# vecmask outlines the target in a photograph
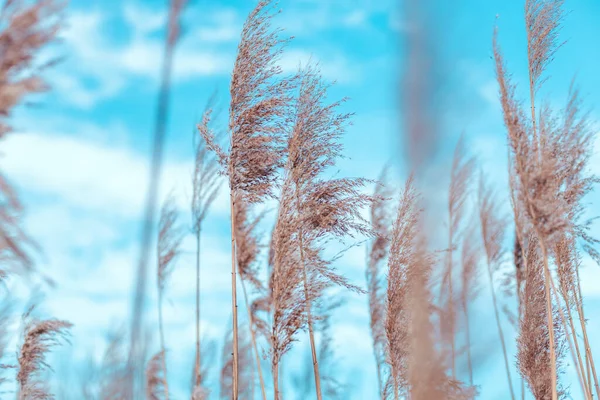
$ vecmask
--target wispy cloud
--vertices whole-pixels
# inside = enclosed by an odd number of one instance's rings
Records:
[[[14,181],[21,186],[26,192],[56,196],[68,204],[85,210],[106,212],[131,219],[139,217],[148,183],[149,165],[147,156],[126,146],[112,146],[89,139],[83,139],[55,133],[30,132],[12,136],[3,144],[4,153],[3,168]],[[185,189],[189,184],[192,168],[192,160],[167,160],[164,166],[162,178],[164,182],[169,182],[169,186],[162,184],[161,191],[163,197],[174,187],[179,189],[178,203],[183,208],[187,208],[188,202]],[[225,201],[216,201],[213,212],[228,212]]]
[[[165,13],[138,6],[128,5],[123,8],[121,16],[130,32],[126,41],[111,40],[105,33],[105,27],[118,21],[117,17],[100,10],[88,11],[74,11],[69,14],[67,27],[62,35],[64,42],[64,53],[69,54],[66,62],[53,72],[51,79],[56,90],[63,94],[62,99],[70,104],[83,109],[90,109],[100,102],[113,97],[127,87],[128,81],[132,78],[141,78],[157,82],[163,46],[161,31],[164,25]],[[236,19],[234,14],[221,11],[210,17],[211,24],[206,26],[191,25],[176,53],[173,75],[175,83],[201,77],[227,74],[233,65],[235,46],[217,48],[213,45],[235,40],[239,28],[235,28]]]

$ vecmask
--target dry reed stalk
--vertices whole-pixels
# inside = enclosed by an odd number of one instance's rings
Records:
[[[312,310],[312,296],[309,277],[314,274],[316,286],[332,284],[340,285],[355,291],[361,290],[351,284],[331,266],[332,262],[324,259],[320,256],[326,243],[333,239],[340,239],[357,234],[372,235],[370,228],[359,211],[371,203],[373,198],[360,192],[368,181],[360,178],[323,179],[323,175],[342,155],[342,146],[340,140],[345,131],[350,115],[337,112],[345,99],[325,105],[329,85],[323,83],[317,66],[309,66],[299,73],[299,96],[295,104],[294,123],[287,144],[288,158],[284,168],[285,178],[284,186],[290,185],[295,199],[295,211],[298,215],[297,234],[297,242],[303,278],[308,329],[312,355],[317,399],[322,400],[322,393],[314,332]],[[323,293],[320,289],[315,294]]]
[[[260,203],[267,198],[273,197],[273,188],[278,178],[276,171],[282,165],[284,125],[290,103],[289,91],[291,87],[291,80],[278,78],[282,70],[276,63],[287,40],[283,40],[278,37],[280,30],[271,30],[271,20],[274,14],[269,0],[261,1],[247,18],[243,28],[230,86],[229,134],[230,140],[229,149],[227,153],[215,142],[214,137],[210,132],[200,130],[206,141],[209,148],[215,152],[229,179],[232,246],[232,309],[233,331],[233,399],[238,400],[237,372],[238,368],[237,322],[236,263],[235,223],[234,219],[235,199],[239,195],[250,204]]]
[[[565,304],[565,309],[568,315],[569,327],[564,327],[567,332],[570,327],[570,335],[574,340],[575,353],[579,367],[580,373],[587,379],[583,365],[582,357],[579,348],[577,333],[571,311],[577,299],[577,295],[575,285],[576,279],[575,272],[580,266],[580,261],[576,252],[574,238],[570,237],[564,236],[555,245],[553,249],[554,258],[557,268],[557,274],[559,286],[558,291]],[[589,391],[592,387],[588,387],[582,382],[587,397],[590,397]]]
[[[579,350],[576,332],[574,328],[574,324],[572,320],[572,316],[569,303],[567,299],[565,299],[565,308],[567,309],[570,322],[570,327],[567,323],[559,297],[559,292],[556,288],[552,279],[551,282],[551,290],[554,295],[554,298],[562,326],[562,328],[565,333],[566,339],[569,346],[572,358],[585,399],[593,399],[590,388],[585,383],[586,379],[581,358],[581,354]],[[572,336],[574,343],[570,340]]]
[[[29,95],[47,91],[49,87],[42,76],[43,71],[58,60],[54,60],[44,65],[37,65],[37,56],[46,46],[54,41],[62,24],[62,11],[65,4],[55,0],[41,0],[35,1],[14,0],[3,2],[0,12],[0,52],[2,56],[0,63],[0,140],[13,131],[10,119],[13,109],[24,102]],[[0,171],[0,261],[2,265],[0,275],[6,276],[9,269],[28,272],[33,268],[28,246],[36,245],[23,231],[20,225],[20,217],[22,213],[22,206],[16,193],[5,176]]]
[[[492,191],[484,186],[483,176],[481,176],[479,183],[478,202],[479,200],[479,214],[481,231],[486,257],[486,261],[494,310],[498,333],[502,348],[508,383],[512,399],[515,399],[510,372],[507,351],[500,319],[494,284],[494,273],[499,267],[503,259],[505,252],[502,246],[505,237],[506,221],[504,217],[498,215],[498,206]]]
[[[436,92],[440,83],[439,75],[437,70],[441,65],[441,55],[436,46],[436,41],[433,33],[436,27],[431,19],[430,11],[434,8],[433,2],[425,0],[407,0],[402,2],[402,11],[407,21],[411,21],[411,29],[404,30],[406,50],[401,81],[402,112],[405,116],[404,154],[411,171],[421,175],[427,169],[436,156],[440,140],[438,128],[438,114]]]
[[[62,340],[68,341],[69,330],[73,325],[66,321],[54,319],[44,320],[38,320],[31,317],[32,308],[23,316],[24,326],[24,338],[18,356],[18,371],[16,380],[18,385],[18,400],[50,400],[54,399],[54,395],[50,393],[48,385],[42,379],[40,375],[44,369],[51,369],[45,360],[46,354]]]
[[[387,166],[381,173],[375,188],[374,196],[375,200],[371,205],[371,227],[375,235],[369,250],[366,273],[366,278],[369,297],[370,325],[377,371],[378,389],[379,397],[384,399],[384,384],[383,380],[385,373],[384,369],[386,365],[385,304],[385,277],[382,270],[389,251],[390,235],[390,225],[391,213],[389,209],[389,203],[392,193],[386,182],[387,172]]]
[[[247,310],[249,323],[248,322],[248,327],[250,332],[251,338],[252,351],[254,355],[258,373],[259,378],[259,382],[261,390],[261,395],[264,400],[266,400],[266,390],[262,370],[262,366],[260,360],[260,356],[257,345],[255,323],[255,318],[252,312],[251,307],[248,301],[248,297],[245,282],[244,280],[241,281],[244,297],[245,305]]]
[[[211,205],[217,196],[220,185],[218,178],[218,164],[216,158],[209,151],[203,138],[201,138],[195,146],[195,155],[194,172],[192,178],[192,200],[191,204],[192,218],[192,231],[196,237],[196,338],[195,371],[195,385],[200,386],[201,377],[200,374],[202,362],[201,357],[200,328],[200,311],[201,267],[200,263],[201,243],[202,225],[206,217]],[[208,123],[212,110],[209,103],[204,114],[201,124],[205,130],[209,130]]]
[[[150,370],[154,368],[153,363],[161,363],[163,378],[164,382],[160,384],[164,392],[164,399],[168,400],[169,396],[168,377],[166,359],[166,348],[164,332],[162,306],[164,295],[165,287],[174,267],[176,260],[180,253],[180,246],[183,238],[177,225],[177,221],[178,217],[174,198],[171,195],[162,205],[160,216],[157,245],[157,264],[158,320],[161,351],[155,355],[150,364],[147,371],[147,377]],[[148,388],[153,394],[157,389]]]
[[[333,346],[334,339],[331,332],[331,320],[333,312],[341,305],[343,301],[341,297],[333,298],[326,298],[322,297],[321,302],[315,306],[315,329],[320,335],[319,363],[321,366],[321,376],[323,384],[323,393],[325,398],[333,400],[343,398],[342,392],[344,385],[335,377],[339,370],[336,367],[336,361]]]
[[[240,373],[238,382],[239,386],[239,396],[243,399],[253,400],[254,396],[254,372],[252,354],[252,345],[246,335],[240,335],[240,346],[239,359]],[[228,400],[232,398],[234,377],[233,364],[233,331],[229,329],[225,337],[222,352],[222,367],[220,377],[220,398],[224,400]],[[240,332],[245,332],[247,329],[241,329]]]
[[[262,399],[266,400],[266,391],[256,338],[254,315],[253,314],[248,299],[248,295],[246,287],[246,282],[250,283],[254,290],[264,292],[263,285],[258,276],[258,266],[257,259],[259,251],[259,244],[257,239],[256,228],[263,217],[263,213],[253,218],[249,217],[248,206],[238,194],[235,204],[234,217],[236,230],[235,235],[237,255],[237,271],[240,276],[246,309],[248,314],[250,336],[256,363],[261,391]]]
[[[496,62],[496,74],[500,86],[501,102],[503,108],[505,124],[509,133],[509,141],[513,156],[514,164],[519,180],[518,201],[524,204],[525,214],[534,227],[537,233],[536,237],[540,237],[539,226],[534,225],[536,221],[544,220],[553,216],[547,213],[539,219],[534,211],[535,207],[530,198],[531,183],[530,176],[540,172],[534,167],[539,166],[538,157],[538,145],[536,135],[529,135],[526,119],[520,104],[514,97],[515,86],[509,80],[506,74],[503,60],[494,35],[494,55]],[[550,358],[552,381],[552,400],[557,400],[556,358],[554,346],[554,327],[549,282],[551,278],[548,266],[548,258],[544,241],[540,239],[539,244],[543,257],[546,300],[546,314],[549,334]],[[545,168],[546,175],[552,173],[550,168]],[[538,201],[537,205],[546,205],[542,202]]]
[[[179,21],[187,0],[171,0],[169,10],[167,32],[161,70],[161,85],[159,90],[155,121],[150,173],[150,181],[146,197],[144,212],[139,261],[137,268],[131,320],[130,345],[127,370],[129,375],[128,385],[128,395],[130,399],[136,398],[136,385],[142,369],[141,354],[142,343],[143,311],[146,295],[148,262],[150,255],[150,248],[155,217],[159,179],[162,167],[163,146],[165,138],[170,94],[171,74],[174,50],[180,35]]]
[[[580,281],[579,274],[579,269],[576,269],[576,281],[577,291],[578,297],[575,303],[577,308],[579,320],[580,322],[583,334],[585,350],[587,375],[589,380],[588,385],[591,389],[592,385],[592,377],[593,375],[594,384],[596,391],[596,397],[600,396],[600,385],[598,384],[598,380],[592,354],[587,335],[587,330],[585,325],[586,321],[584,312],[582,304],[583,298],[581,291]]]

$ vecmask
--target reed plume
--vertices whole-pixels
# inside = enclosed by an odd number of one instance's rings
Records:
[[[469,383],[473,387],[473,370],[471,348],[471,337],[469,313],[469,305],[475,300],[479,290],[478,280],[479,278],[479,271],[478,267],[481,257],[481,251],[478,243],[474,240],[477,236],[476,226],[472,219],[465,231],[465,236],[462,242],[461,255],[461,282],[460,301],[465,318],[466,352],[467,350],[467,363],[469,374]]]
[[[578,93],[571,88],[569,99],[562,123],[548,106],[543,106],[536,117],[535,94],[544,82],[543,73],[559,48],[558,35],[563,16],[562,11],[563,0],[528,0],[526,4],[526,24],[528,39],[529,80],[531,107],[531,119],[527,119],[515,95],[515,87],[507,76],[502,55],[494,38],[494,53],[496,61],[496,69],[505,121],[507,127],[512,160],[518,179],[518,199],[540,247],[544,265],[548,326],[550,338],[550,358],[554,387],[557,380],[555,368],[552,311],[551,288],[553,284],[549,266],[550,249],[563,234],[577,231],[584,240],[592,240],[581,228],[586,225],[579,224],[578,219],[582,209],[580,203],[581,197],[590,190],[595,178],[583,174],[588,160],[591,136],[585,116],[580,115]],[[556,388],[551,395],[554,400],[557,396]]]
[[[152,388],[148,387],[154,394],[159,387],[164,391],[164,399],[169,400],[169,390],[167,378],[166,351],[164,332],[162,306],[166,284],[173,270],[177,258],[180,253],[180,245],[182,240],[182,236],[177,225],[178,214],[175,205],[174,199],[171,195],[164,203],[161,210],[158,233],[157,248],[157,266],[158,320],[161,350],[150,360],[146,373],[148,385],[151,377],[156,377],[158,372],[154,371],[159,363],[162,369],[162,383],[158,384],[156,380],[151,381],[155,383]]]
[[[460,236],[464,218],[464,206],[470,192],[470,188],[474,174],[475,159],[467,155],[467,150],[465,145],[464,136],[461,136],[455,148],[452,164],[448,200],[448,213],[449,217],[448,232],[448,246],[445,266],[443,274],[442,293],[447,289],[447,296],[445,300],[446,308],[443,314],[442,322],[443,338],[450,343],[450,350],[452,378],[456,378],[456,306],[457,298],[454,287],[454,252],[457,247]]]
[[[256,230],[257,226],[261,221],[264,215],[263,213],[253,216],[251,215],[248,204],[238,195],[234,212],[234,218],[236,230],[235,234],[237,254],[237,264],[238,270],[241,280],[250,283],[253,289],[262,290],[264,286],[259,277],[259,264],[257,261],[260,245]]]
[[[546,78],[542,78],[544,72],[550,63],[561,44],[557,43],[560,26],[563,16],[562,7],[565,0],[526,0],[525,7],[525,23],[527,34],[527,45],[531,109],[532,133],[534,144],[537,140],[536,125],[535,95],[544,82]]]
[[[411,176],[405,184],[397,210],[397,215],[392,228],[390,253],[388,263],[388,280],[386,302],[385,331],[387,343],[387,362],[390,367],[390,381],[394,400],[398,400],[401,395],[408,395],[408,384],[409,380],[408,373],[410,352],[409,348],[410,344],[409,311],[406,307],[409,286],[408,277],[408,264],[415,256],[415,242],[417,238],[418,221],[421,211],[417,204],[419,195],[414,187],[414,182]]]
[[[274,196],[273,188],[278,178],[277,171],[282,164],[284,124],[290,102],[289,92],[292,80],[280,78],[281,69],[276,63],[287,40],[283,40],[278,37],[280,30],[271,30],[271,20],[274,14],[270,6],[271,0],[260,1],[248,17],[243,28],[230,86],[231,102],[229,112],[229,151],[225,152],[215,141],[213,134],[207,130],[199,129],[209,148],[215,152],[229,179],[232,247],[232,308],[233,330],[233,399],[238,399],[238,349],[237,339],[238,333],[237,318],[235,218],[234,220],[235,201],[238,195],[249,204],[255,204]]]
[[[196,385],[193,389],[191,400],[208,400],[210,395],[210,391],[206,388],[201,385]]]
[[[126,331],[122,328],[109,332],[108,338],[108,344],[104,353],[100,368],[99,397],[102,400],[127,400],[129,388],[129,373],[127,365]]]
[[[272,237],[271,247],[273,251],[271,274],[269,280],[269,297],[262,302],[264,308],[266,302],[270,310],[271,320],[269,332],[270,349],[269,353],[273,377],[274,399],[280,400],[279,371],[281,358],[290,350],[298,332],[306,326],[306,297],[303,287],[303,270],[300,264],[299,249],[297,244],[298,238],[298,218],[295,212],[295,199],[290,185],[284,185],[280,199],[277,220]],[[314,287],[308,287],[314,297]]]
[[[374,200],[371,205],[371,227],[375,235],[369,250],[366,274],[366,278],[369,298],[370,325],[373,344],[373,348],[377,370],[378,390],[380,398],[384,398],[384,377],[388,375],[385,370],[386,364],[385,306],[386,284],[385,277],[383,273],[384,262],[388,255],[390,242],[391,217],[389,207],[389,200],[393,194],[386,182],[387,168],[384,168],[375,187]]]
[[[44,369],[51,369],[45,360],[46,354],[54,347],[60,344],[61,341],[68,340],[69,330],[73,325],[66,321],[56,319],[40,320],[36,319],[31,316],[32,308],[24,315],[24,339],[18,355],[18,371],[17,375],[18,391],[18,400],[50,400],[56,398],[50,392],[48,384],[41,378],[41,374]]]
[[[553,327],[554,333],[551,337],[548,331],[545,301],[544,267],[537,240],[533,235],[528,238],[529,245],[526,251],[528,264],[524,286],[524,296],[527,300],[524,305],[517,342],[518,351],[517,360],[517,365],[536,399],[546,400],[551,399],[556,387],[551,377],[554,372],[550,362],[551,353],[549,340],[555,340],[555,346],[557,358],[556,370],[560,372],[562,363],[562,357],[565,351],[564,340],[564,332],[558,322],[558,318],[554,318],[555,323]],[[556,394],[561,398],[565,397],[566,393],[559,389]],[[551,311],[557,314],[556,307]]]
[[[237,270],[240,275],[246,309],[248,314],[248,325],[252,347],[256,363],[261,391],[262,399],[266,400],[266,392],[256,337],[256,326],[254,313],[249,302],[248,297],[246,282],[250,283],[253,289],[264,295],[265,288],[259,278],[258,273],[259,273],[257,260],[259,249],[259,245],[256,232],[255,231],[264,214],[262,213],[255,217],[250,217],[247,203],[239,195],[235,202],[234,219],[237,260]]]
[[[416,400],[441,399],[472,399],[476,394],[474,388],[466,387],[460,382],[447,376],[443,354],[436,348],[433,337],[434,327],[431,320],[432,304],[430,287],[432,271],[436,261],[432,254],[427,251],[421,229],[422,225],[420,202],[420,195],[415,188],[412,175],[407,181],[402,193],[392,231],[390,253],[388,264],[387,308],[385,325],[387,342],[387,360],[391,370],[388,386],[395,400],[404,395]]]
[[[0,52],[2,56],[0,63],[0,140],[13,131],[11,116],[14,108],[23,103],[29,95],[49,91],[49,86],[42,76],[43,71],[55,61],[40,65],[37,61],[37,55],[46,47],[55,40],[62,25],[62,17],[63,3],[51,0],[26,1],[22,0],[4,1],[0,11]],[[23,208],[18,196],[4,174],[0,171],[0,261],[2,265],[0,272],[3,276],[12,271],[30,271],[33,267],[28,248],[35,244],[24,232],[20,224],[20,218]]]
[[[287,144],[288,157],[284,170],[284,190],[289,186],[295,201],[295,212],[297,216],[297,243],[302,271],[306,305],[307,322],[313,360],[317,399],[322,400],[322,394],[314,333],[312,311],[312,299],[309,280],[314,273],[317,285],[335,284],[343,286],[352,290],[361,291],[332,267],[331,261],[322,259],[321,254],[324,244],[333,239],[342,239],[346,236],[361,235],[371,235],[370,227],[360,213],[362,208],[369,205],[373,197],[360,192],[368,181],[360,178],[325,179],[321,177],[328,167],[334,166],[343,149],[340,140],[352,114],[344,114],[337,112],[345,99],[325,105],[328,86],[322,82],[318,68],[309,66],[299,73],[300,79],[299,95],[295,104],[294,122]],[[322,293],[319,289],[314,294]]]
[[[62,25],[61,14],[65,4],[54,0],[39,0],[32,2],[21,0],[5,1],[0,11],[0,46],[3,57],[0,63],[0,139],[13,130],[9,119],[14,108],[21,103],[28,95],[47,91],[49,87],[41,75],[43,69],[52,64],[36,65],[36,57],[43,48],[54,41]]]
[[[146,400],[159,400],[168,399],[168,384],[165,373],[166,371],[164,367],[165,363],[165,354],[164,350],[161,350],[152,357],[148,363],[146,370]]]
[[[202,379],[200,375],[202,362],[201,357],[200,328],[200,319],[201,263],[200,263],[202,227],[204,221],[212,204],[217,196],[220,186],[220,182],[218,178],[218,163],[216,157],[211,153],[202,137],[195,145],[195,153],[194,172],[192,178],[192,200],[191,204],[192,218],[192,231],[196,238],[196,331],[195,376],[195,385],[199,386]],[[204,130],[210,129],[208,125],[209,117],[212,113],[209,102],[202,119],[201,125]]]
[[[314,326],[315,332],[320,338],[320,344],[318,356],[320,368],[323,393],[323,397],[331,400],[344,398],[344,390],[346,386],[337,375],[339,375],[339,363],[335,353],[334,344],[334,337],[331,331],[331,319],[334,313],[343,303],[343,298],[337,297],[329,291],[325,296],[321,296],[314,304]],[[311,354],[306,353],[303,362],[303,367],[298,374],[294,374],[292,380],[297,398],[306,398],[310,397],[310,393],[314,391],[314,376],[312,358]]]
[[[478,199],[479,207],[479,215],[482,239],[485,252],[487,269],[498,334],[502,348],[509,389],[511,394],[511,398],[515,399],[512,383],[506,345],[502,328],[494,283],[494,275],[499,268],[505,256],[504,242],[507,222],[505,217],[501,215],[497,201],[492,190],[485,185],[482,174],[479,183]]]

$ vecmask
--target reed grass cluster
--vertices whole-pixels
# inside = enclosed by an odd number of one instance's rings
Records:
[[[405,12],[414,18],[414,27],[407,35],[408,50],[401,92],[406,113],[402,138],[410,154],[403,163],[410,175],[401,186],[392,182],[389,164],[377,179],[339,177],[334,171],[344,154],[342,142],[354,115],[343,111],[347,99],[332,100],[317,62],[301,65],[294,74],[286,74],[278,63],[290,39],[272,25],[278,6],[268,0],[260,0],[244,22],[231,77],[227,128],[224,134],[214,128],[214,101],[210,100],[193,134],[194,169],[191,179],[191,232],[195,240],[195,303],[188,306],[195,323],[194,361],[189,390],[191,400],[219,398],[238,400],[295,398],[282,383],[282,361],[302,339],[309,343],[307,371],[293,385],[302,398],[331,399],[354,398],[333,350],[340,333],[334,329],[336,310],[343,304],[344,292],[363,297],[368,309],[377,382],[371,382],[379,400],[465,400],[478,398],[481,388],[475,372],[483,367],[475,355],[473,305],[484,298],[496,324],[490,339],[502,353],[503,376],[495,379],[511,399],[557,400],[571,397],[592,400],[600,395],[581,287],[582,251],[598,259],[597,240],[588,232],[592,221],[584,219],[584,198],[599,180],[589,170],[595,132],[576,86],[572,85],[564,109],[554,109],[539,99],[549,63],[560,54],[560,28],[565,18],[563,0],[525,0],[526,53],[528,64],[527,92],[521,94],[501,50],[498,28],[490,39],[508,150],[508,194],[496,190],[474,156],[464,135],[458,140],[448,171],[448,190],[443,223],[433,228],[426,217],[433,214],[424,169],[435,160],[442,137],[435,119],[432,60],[437,58],[427,28],[424,3],[407,0]],[[101,363],[90,367],[91,374],[80,383],[82,399],[173,399],[173,371],[169,367],[169,343],[176,340],[176,333],[164,331],[163,303],[172,271],[178,265],[184,233],[174,198],[166,199],[160,211],[156,236],[156,278],[159,348],[153,350],[142,315],[149,297],[146,287],[169,102],[171,72],[185,0],[171,0],[167,25],[148,193],[134,290],[131,328],[117,330],[110,339]],[[53,0],[7,0],[0,13],[0,138],[12,132],[10,115],[28,94],[48,90],[35,56],[57,37],[62,6]],[[228,185],[231,235],[231,323],[224,340],[219,369],[210,355],[213,345],[201,337],[201,273],[210,273],[201,263],[203,227],[223,183]],[[1,384],[14,379],[18,400],[55,399],[44,371],[51,370],[45,354],[69,338],[69,321],[36,318],[32,308],[23,316],[22,335],[15,363],[1,363]],[[0,282],[13,273],[34,271],[29,252],[33,244],[21,228],[19,198],[7,179],[0,173]],[[350,280],[340,260],[345,250],[366,243],[365,286]],[[9,316],[12,306],[9,292],[0,308],[0,359],[5,359],[13,330]],[[260,231],[269,212],[266,202],[278,204],[272,232]],[[511,354],[504,315],[511,317],[516,333],[516,354]],[[568,363],[577,373],[579,387],[568,386],[561,378]],[[219,374],[219,391],[206,379],[209,369]],[[514,310],[502,304],[505,296],[516,299]],[[330,250],[341,243],[346,249],[333,257]],[[510,216],[501,205],[510,199]],[[239,310],[246,323],[238,323]]]

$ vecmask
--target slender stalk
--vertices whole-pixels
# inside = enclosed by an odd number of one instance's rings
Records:
[[[592,399],[591,395],[585,383],[582,375],[583,371],[583,365],[581,361],[581,357],[579,353],[575,332],[571,319],[571,325],[573,329],[573,339],[575,343],[575,349],[571,340],[570,336],[568,332],[568,328],[560,302],[556,288],[554,284],[553,280],[550,280],[551,290],[554,295],[562,325],[565,330],[566,335],[569,345],[571,353],[573,360],[584,395],[588,399]],[[570,312],[568,303],[565,298],[565,302],[567,310],[570,315]],[[575,351],[577,348],[577,354]]]
[[[274,400],[280,400],[279,378],[279,362],[275,362],[277,363],[274,363],[272,368],[274,395]]]
[[[473,374],[472,363],[471,346],[470,331],[469,322],[468,305],[466,301],[463,301],[463,307],[465,318],[466,342],[467,350],[467,357],[469,376],[469,382],[472,387],[473,385]]]
[[[591,365],[591,375],[593,376],[596,393],[597,398],[600,398],[600,385],[599,385],[595,366],[587,334],[585,327],[585,322],[581,319],[582,328],[583,332],[584,342],[588,364],[589,369]],[[578,308],[580,311],[581,315],[583,315],[583,308],[578,303]],[[590,375],[588,372],[588,377]],[[591,382],[590,385],[591,387]]]
[[[592,394],[591,386],[587,386],[585,382],[589,381],[589,371],[587,376],[586,374],[583,365],[582,357],[577,338],[577,334],[573,320],[573,316],[571,310],[571,305],[569,299],[568,290],[565,286],[562,281],[560,281],[562,297],[564,301],[568,319],[569,327],[564,322],[564,318],[561,307],[559,310],[561,313],[561,317],[565,331],[568,332],[568,327],[570,329],[572,338],[573,337],[575,353],[579,367],[580,374],[580,382],[587,398],[591,398],[591,392]],[[555,294],[555,299],[559,305],[559,299],[554,287],[554,283],[552,281]],[[569,341],[569,343],[573,354],[573,347]],[[575,297],[576,293],[574,293]],[[583,379],[581,379],[582,375]]]
[[[231,274],[232,278],[232,315],[233,337],[233,364],[232,369],[233,387],[232,400],[238,400],[238,329],[237,306],[237,297],[236,256],[235,227],[234,209],[235,211],[235,199],[233,190],[231,188],[230,193],[231,230],[231,260],[232,270]]]
[[[317,398],[318,400],[322,400],[320,376],[314,336],[313,323],[311,309],[311,301],[308,288],[308,283],[307,270],[304,255],[303,236],[301,228],[300,230],[299,239],[300,257],[303,268],[303,272],[304,290],[306,302],[306,306],[307,319],[313,364],[313,368],[315,381],[315,387]]]
[[[584,354],[586,366],[586,370],[587,382],[586,382],[591,392],[592,388],[592,381],[590,364],[590,360],[588,356],[587,349],[587,348],[584,341],[584,347],[586,350],[586,352]]]
[[[489,258],[487,263],[490,286],[491,290],[494,309],[498,332],[502,348],[509,387],[512,399],[515,400],[514,392],[513,390],[507,353],[503,332],[500,321],[499,313],[497,303],[496,295],[494,286],[493,277],[492,271]]]
[[[596,393],[597,397],[600,398],[600,387],[597,376],[592,354],[588,339],[587,332],[587,328],[585,324],[585,318],[584,311],[582,305],[583,299],[580,282],[579,270],[577,267],[576,271],[577,285],[578,290],[577,293],[579,297],[576,302],[577,308],[578,313],[583,335],[585,348],[586,352],[587,366],[588,370],[591,368],[592,375],[588,371],[588,379],[591,379],[590,376],[593,376]],[[589,383],[591,389],[591,380]]]
[[[306,301],[305,305],[307,316],[307,320],[313,365],[313,370],[314,374],[316,395],[318,400],[322,400],[321,385],[316,347],[314,337],[314,332],[311,308],[312,304],[309,293],[307,268],[305,260],[303,230],[301,225],[298,232],[299,240],[300,259],[303,270],[303,280],[304,292]],[[302,215],[302,211],[299,193],[299,186],[296,182],[296,202],[299,215]]]
[[[141,334],[143,322],[143,310],[146,294],[149,255],[152,232],[152,228],[154,224],[159,178],[162,169],[163,145],[165,139],[170,95],[171,77],[174,50],[178,37],[178,21],[186,0],[174,0],[169,9],[169,23],[167,37],[165,44],[161,72],[161,85],[159,91],[155,119],[153,145],[151,160],[150,180],[145,203],[139,260],[136,272],[135,294],[133,302],[129,352],[127,363],[127,372],[128,378],[127,389],[128,397],[132,399],[136,398],[136,383],[138,379],[140,354],[142,346],[141,339]]]
[[[200,262],[201,233],[199,226],[196,235],[197,242],[196,245],[196,346],[195,369],[195,386],[200,385],[201,363],[200,331]]]
[[[382,386],[381,377],[381,369],[379,365],[378,365],[376,369],[377,369],[378,388],[378,390],[379,396],[381,400],[385,400]],[[378,361],[377,357],[375,357],[376,361],[377,364],[378,362]]]
[[[163,387],[164,389],[165,400],[169,400],[169,394],[167,372],[166,357],[166,353],[164,333],[163,323],[162,302],[162,294],[159,290],[158,299],[158,310],[159,328],[160,342],[162,353],[163,351],[162,358],[162,365],[164,377]]]
[[[263,400],[267,400],[266,392],[260,359],[256,342],[256,337],[254,329],[254,323],[248,300],[247,292],[245,283],[244,279],[241,279],[241,282],[244,296],[245,304],[248,314],[249,324],[253,349],[255,356],[259,378],[260,387]]]
[[[516,289],[519,291],[518,294],[518,305],[519,309],[518,312],[519,318],[518,316],[518,321],[521,321],[522,309],[521,311],[522,303],[522,297],[520,291],[520,289]],[[525,384],[523,376],[519,373],[520,377],[521,395],[521,400],[525,400]],[[521,249],[523,249],[522,245],[521,244]],[[526,261],[524,263],[526,266]]]
[[[452,257],[453,253],[453,229],[452,227],[453,215],[451,207],[449,205],[449,246],[447,259],[448,266],[447,264],[448,272],[447,270],[448,288],[449,291],[448,296],[448,302],[450,323],[451,349],[451,362],[452,378],[456,380],[456,372],[455,337],[454,314],[454,303],[453,288],[452,269],[453,261]]]

